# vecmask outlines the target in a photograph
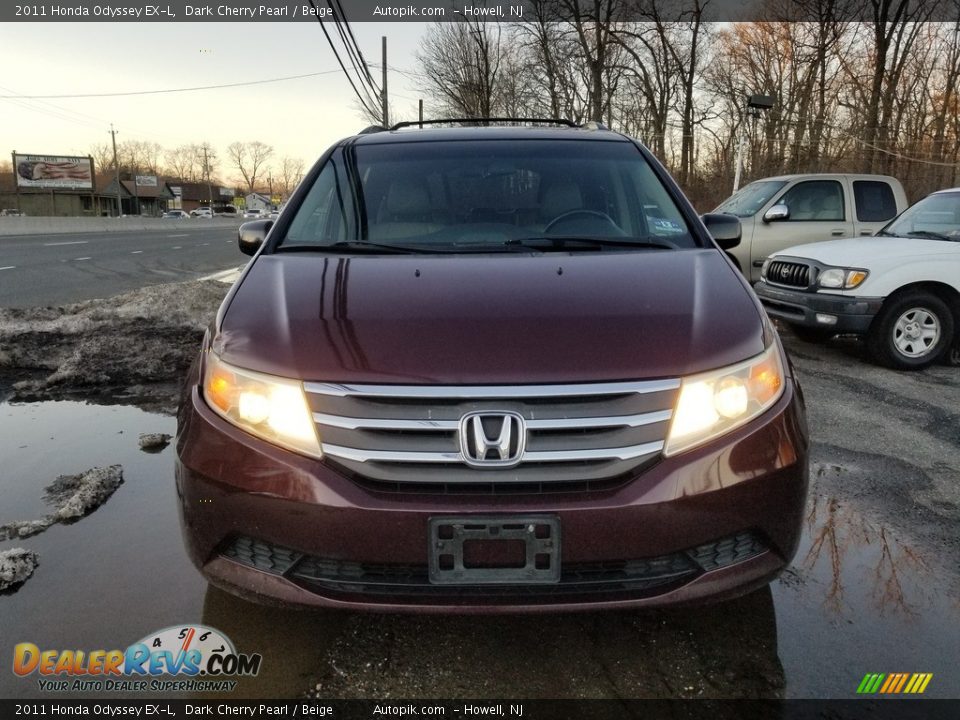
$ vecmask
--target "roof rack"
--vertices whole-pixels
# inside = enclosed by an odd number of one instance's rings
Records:
[[[365,128],[358,133],[359,135],[369,134],[387,131],[387,128],[379,125],[372,125]]]
[[[420,127],[424,125],[457,124],[478,124],[487,125],[497,123],[522,124],[520,123],[537,124],[560,125],[571,127],[578,127],[578,125],[568,119],[534,118],[491,117],[489,118],[456,118],[408,121],[399,122],[393,125],[389,130],[395,130],[408,127]]]

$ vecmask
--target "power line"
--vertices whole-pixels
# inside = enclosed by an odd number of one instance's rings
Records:
[[[355,61],[352,63],[356,72],[373,91],[378,97],[382,90],[377,84],[369,70],[367,63],[353,33],[342,7],[340,0],[327,0],[327,4],[334,12],[333,16],[342,40]],[[335,11],[333,5],[338,6]]]
[[[378,114],[372,110],[368,104],[370,99],[365,97],[361,94],[345,66],[327,30],[323,21],[320,17],[315,4],[314,0],[309,0],[311,7],[315,10],[314,14],[329,45],[342,71],[362,106],[372,117]]]
[[[19,100],[64,99],[95,98],[120,97],[161,94],[230,88],[280,82],[338,73],[336,69],[299,75],[215,85],[140,91],[103,93],[67,94],[45,95],[0,95],[0,99]]]

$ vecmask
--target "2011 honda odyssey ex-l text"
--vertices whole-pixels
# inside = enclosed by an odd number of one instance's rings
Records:
[[[491,123],[486,126],[376,128],[336,143],[311,170],[278,220],[251,222],[240,229],[240,246],[253,257],[225,300],[188,377],[179,414],[176,478],[185,540],[191,559],[212,583],[253,599],[308,606],[450,612],[536,611],[668,605],[735,596],[767,583],[791,561],[797,547],[806,492],[808,439],[801,390],[775,331],[753,293],[722,251],[739,241],[739,222],[731,216],[698,216],[656,159],[636,141],[598,126],[579,127],[563,122]]]

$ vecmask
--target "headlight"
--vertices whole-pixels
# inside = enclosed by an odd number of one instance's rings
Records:
[[[745,424],[772,406],[781,396],[784,386],[784,373],[777,345],[772,343],[762,354],[739,364],[697,375],[683,378],[671,425],[664,448],[664,455],[673,455],[708,441]]]
[[[865,280],[868,275],[868,271],[859,269],[830,268],[821,272],[818,279],[818,283],[821,287],[828,288],[836,288],[851,289],[857,287]]]
[[[233,367],[222,361],[211,351],[205,357],[203,392],[208,405],[221,417],[255,436],[297,452],[319,458],[322,454],[315,427],[300,382]]]

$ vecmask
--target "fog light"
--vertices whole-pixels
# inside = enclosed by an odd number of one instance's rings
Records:
[[[821,324],[830,325],[835,325],[838,319],[836,316],[822,313],[816,313],[816,321]]]

